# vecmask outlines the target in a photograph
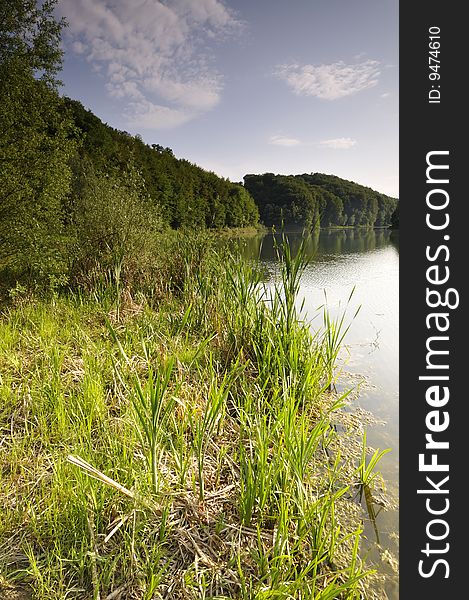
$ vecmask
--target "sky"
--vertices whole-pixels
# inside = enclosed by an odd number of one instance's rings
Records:
[[[233,181],[241,181],[246,173],[298,174],[316,172],[334,174],[398,197],[398,0],[59,0],[57,13],[69,21],[63,37],[64,61],[62,93],[80,101],[110,126],[140,135],[146,143],[170,147],[178,158],[184,158]]]

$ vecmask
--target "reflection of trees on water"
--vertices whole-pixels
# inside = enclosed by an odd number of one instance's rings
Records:
[[[399,252],[399,241],[398,232],[387,229],[373,229],[336,229],[318,231],[307,234],[304,238],[306,255],[310,261],[320,257],[322,261],[335,260],[335,256],[339,254],[350,254],[371,252],[392,245]],[[266,261],[276,260],[274,237],[271,233],[266,235],[243,239],[239,243],[243,253],[246,257],[255,258],[260,257]],[[302,231],[290,232],[285,234],[288,238],[293,252],[297,251],[303,238]],[[281,234],[276,233],[275,238],[278,244],[281,240]]]
[[[397,251],[399,254],[399,230],[391,230],[391,232],[389,240],[390,242]]]

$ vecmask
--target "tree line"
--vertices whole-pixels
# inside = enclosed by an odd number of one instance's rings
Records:
[[[96,172],[127,173],[130,164],[137,168],[144,182],[146,191],[154,204],[161,208],[161,216],[165,223],[174,228],[188,227],[205,228],[242,227],[257,224],[259,217],[258,210],[252,198],[242,185],[233,183],[186,160],[176,158],[170,148],[155,144],[145,144],[138,134],[134,136],[125,131],[117,130],[104,123],[95,115],[78,101],[65,98],[64,103],[79,133],[81,141],[73,169],[77,177],[91,169]]]
[[[0,275],[3,281],[67,281],[82,274],[98,263],[105,266],[142,251],[142,242],[165,228],[207,228],[240,227],[258,224],[258,210],[251,196],[242,185],[233,183],[184,160],[177,159],[169,148],[145,144],[140,136],[117,130],[105,124],[77,101],[59,95],[59,76],[62,66],[61,33],[67,23],[54,17],[55,0],[11,0],[0,4]]]
[[[249,174],[244,177],[245,188],[251,193],[259,209],[261,221],[267,226],[295,226],[308,228],[339,226],[355,226],[382,227],[391,225],[392,216],[398,205],[398,200],[369,188],[333,175],[316,173],[297,175],[276,175],[272,173],[266,173],[262,175]]]
[[[55,19],[54,10],[57,0],[11,0],[0,4],[0,281],[6,287],[17,282],[44,282],[52,286],[84,279],[92,272],[104,272],[118,264],[128,268],[134,260],[134,267],[159,246],[162,232],[187,228],[202,230],[257,225],[260,219],[265,225],[299,225],[309,228],[334,225],[387,225],[398,201],[338,177],[319,174],[287,176],[269,174],[245,176],[244,184],[234,183],[185,160],[176,158],[170,148],[144,142],[141,136],[118,130],[106,124],[79,102],[59,94],[62,63],[61,34],[67,22]]]

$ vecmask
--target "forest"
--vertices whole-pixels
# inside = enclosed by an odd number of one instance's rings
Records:
[[[252,198],[241,185],[233,183],[186,160],[176,158],[170,148],[155,144],[145,144],[139,134],[133,136],[125,131],[117,130],[104,123],[89,110],[85,109],[80,102],[64,97],[64,106],[78,132],[79,142],[74,164],[74,179],[86,176],[89,170],[100,173],[114,173],[122,177],[128,172],[130,164],[138,171],[152,205],[159,207],[164,222],[173,228],[190,227],[199,228],[244,227],[258,223],[258,211]]]
[[[244,184],[232,182],[183,159],[176,158],[172,150],[157,143],[146,144],[139,135],[118,130],[103,122],[78,101],[60,95],[59,76],[62,64],[61,33],[65,23],[56,21],[52,15],[54,2],[45,2],[42,10],[34,0],[24,0],[0,5],[0,58],[0,279],[11,287],[15,282],[54,283],[78,281],[98,264],[105,269],[130,256],[137,257],[156,233],[169,229],[213,229],[258,226],[299,226],[307,229],[340,225],[351,226],[388,226],[398,200],[338,177],[316,173],[290,176],[267,174],[245,176]]]
[[[177,159],[170,148],[144,143],[140,136],[117,130],[104,123],[78,101],[61,96],[59,75],[62,65],[61,34],[66,23],[53,18],[54,1],[38,4],[33,0],[19,0],[0,4],[0,271],[2,283],[11,287],[16,282],[32,284],[75,282],[98,265],[105,269],[128,256],[138,256],[156,233],[175,228],[210,229],[251,226],[258,224],[258,210],[251,196],[242,185],[232,183],[185,160]]]
[[[261,221],[267,226],[295,226],[309,229],[321,227],[342,226],[355,226],[382,227],[389,226],[392,221],[392,216],[398,205],[398,200],[351,181],[332,175],[316,173],[297,175],[276,175],[271,172],[260,175],[249,174],[244,177],[244,185],[253,197],[259,209]]]

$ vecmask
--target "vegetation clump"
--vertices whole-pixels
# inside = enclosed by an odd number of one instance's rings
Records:
[[[258,223],[258,209],[249,193],[242,185],[233,183],[184,160],[175,158],[171,149],[144,143],[139,135],[134,136],[111,128],[76,101],[60,96],[58,75],[62,66],[61,35],[65,23],[54,18],[55,0],[38,3],[34,0],[13,0],[0,5],[0,294],[17,285],[46,289],[54,288],[83,279],[95,271],[96,261],[131,269],[127,257],[147,254],[154,243],[154,234],[164,229],[175,228],[210,229],[255,227]]]
[[[342,179],[336,176],[316,173],[297,175],[275,175],[271,172],[260,175],[247,174],[244,179],[245,188],[250,192],[259,208],[261,221],[267,226],[278,226],[282,224],[309,229],[323,227],[345,226],[350,227],[385,227],[390,225],[393,212],[398,204],[398,200],[353,182]]]
[[[322,598],[362,598],[368,576],[359,556],[363,520],[355,498],[354,483],[343,469],[332,418],[344,400],[328,392],[334,372],[326,354],[327,332],[313,334],[298,312],[296,298],[303,263],[301,252],[294,257],[286,244],[279,248],[281,266],[275,287],[264,287],[261,268],[193,237],[191,254],[180,249],[183,278],[153,296],[120,288],[112,278],[89,293],[75,291],[40,301],[25,301],[18,295],[1,320],[0,349],[3,441],[0,452],[3,515],[0,528],[0,569],[5,580],[17,586],[28,586],[38,598],[105,597],[120,590],[125,598]]]

